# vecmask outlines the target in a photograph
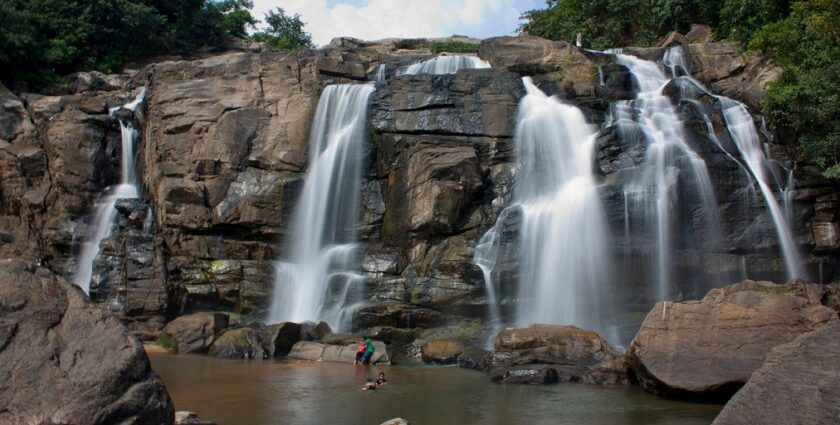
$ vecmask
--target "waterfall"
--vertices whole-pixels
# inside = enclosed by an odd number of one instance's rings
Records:
[[[377,68],[377,69],[374,76],[374,81],[377,82],[385,82],[386,80],[386,67],[384,64],[380,64]]]
[[[542,93],[527,76],[523,80],[527,93],[520,103],[515,136],[517,163],[517,175],[513,203],[506,210],[519,209],[521,217],[519,257],[520,269],[516,323],[523,325],[534,323],[553,323],[574,325],[596,330],[609,337],[614,333],[607,313],[612,312],[607,284],[609,279],[606,224],[592,171],[595,131],[586,121],[580,110]],[[495,225],[483,238],[476,252],[475,261],[484,272],[489,296],[493,293],[492,270],[496,260],[499,228],[505,217],[504,211]]]
[[[620,131],[625,132],[634,128],[640,130],[646,142],[647,148],[639,177],[629,185],[627,192],[634,207],[631,211],[641,211],[643,222],[647,224],[655,234],[655,296],[658,301],[673,298],[672,278],[671,273],[676,211],[681,188],[696,193],[701,202],[710,240],[716,240],[719,236],[719,221],[717,217],[717,203],[705,163],[688,145],[682,122],[669,98],[663,94],[663,89],[670,80],[658,64],[615,52],[617,62],[630,70],[638,90],[635,100],[619,101],[613,104],[613,116]],[[675,53],[668,53],[665,61],[672,73],[678,73],[678,68],[686,66],[684,55]]]
[[[358,222],[364,145],[366,133],[368,103],[375,86],[371,84],[341,84],[326,87],[319,101],[311,129],[310,142],[310,164],[292,222],[290,240],[286,246],[289,257],[277,263],[273,301],[268,322],[319,320],[327,321],[333,329],[341,329],[349,317],[350,309],[360,290],[363,279],[355,270],[360,248],[355,242],[355,228]]]
[[[785,215],[769,185],[765,170],[767,159],[761,147],[759,135],[754,122],[746,107],[739,102],[720,96],[721,105],[728,130],[742,157],[754,177],[767,205],[776,229],[789,278],[804,277],[799,254]],[[792,186],[792,182],[788,183]]]
[[[503,323],[499,304],[500,300],[493,275],[494,269],[497,263],[500,249],[502,228],[506,218],[511,210],[510,207],[502,211],[497,219],[496,223],[481,237],[474,251],[473,262],[482,270],[485,286],[485,296],[488,307],[488,317],[486,322],[489,326],[488,338],[485,342],[485,348],[492,348],[493,339],[497,333],[501,330]]]
[[[408,66],[403,73],[408,75],[427,74],[453,74],[462,69],[490,68],[490,64],[475,56],[459,55],[453,55],[449,56],[440,56]]]
[[[119,120],[121,131],[121,182],[116,186],[108,188],[100,195],[100,199],[97,203],[94,219],[92,223],[93,227],[88,233],[82,247],[77,263],[77,270],[73,278],[73,283],[81,287],[86,294],[90,294],[90,285],[93,272],[93,263],[99,253],[101,241],[110,236],[112,226],[117,214],[115,206],[118,199],[137,198],[139,194],[136,177],[135,141],[139,132],[130,121]],[[142,103],[145,95],[145,87],[138,94],[131,102],[118,107],[114,107],[109,110],[111,116],[116,116],[118,111],[123,108],[133,111]]]

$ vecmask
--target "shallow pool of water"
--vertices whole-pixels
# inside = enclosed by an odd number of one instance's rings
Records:
[[[163,378],[177,410],[196,411],[203,419],[215,421],[220,425],[300,424],[346,424],[377,425],[393,417],[406,418],[412,425],[479,424],[657,424],[680,425],[710,424],[722,406],[684,403],[651,396],[634,387],[597,386],[584,384],[534,385],[495,384],[483,373],[454,367],[408,366],[357,367],[350,364],[292,361],[251,361],[225,360],[202,356],[151,354],[152,366]],[[359,390],[369,376],[374,376],[380,371],[384,371],[390,384],[380,390],[365,392]]]

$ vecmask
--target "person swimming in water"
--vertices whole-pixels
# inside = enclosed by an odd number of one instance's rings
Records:
[[[378,377],[379,378],[375,381],[376,385],[376,386],[380,386],[388,384],[387,383],[387,379],[386,381],[384,372],[379,372]]]
[[[367,382],[366,383],[361,389],[361,391],[371,391],[376,389],[376,385],[373,380],[372,378],[368,378]]]

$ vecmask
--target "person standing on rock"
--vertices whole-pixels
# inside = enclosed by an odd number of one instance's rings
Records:
[[[364,344],[366,347],[363,358],[363,364],[370,364],[370,361],[372,356],[375,349],[373,343],[369,337],[365,337]]]

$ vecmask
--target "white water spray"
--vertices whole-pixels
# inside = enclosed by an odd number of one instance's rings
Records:
[[[77,264],[77,270],[73,278],[73,283],[81,287],[85,293],[89,295],[94,261],[99,254],[101,241],[109,236],[117,213],[115,206],[118,199],[137,198],[139,194],[136,178],[135,142],[139,131],[134,127],[132,123],[120,120],[121,136],[121,181],[119,185],[106,189],[97,204],[92,229],[88,234],[81,248],[81,252]],[[118,110],[122,108],[134,111],[143,101],[145,94],[145,87],[139,93],[134,100],[120,107],[110,108],[110,116],[116,116]]]
[[[800,277],[804,277],[800,257],[786,218],[768,183],[768,177],[765,170],[766,164],[766,157],[761,148],[760,140],[754,121],[745,106],[739,102],[723,97],[719,97],[723,111],[723,115],[727,124],[727,128],[743,159],[755,178],[757,184],[766,202],[777,232],[789,279]]]
[[[634,100],[615,102],[613,112],[618,126],[633,126],[642,130],[647,143],[647,148],[640,178],[627,191],[636,207],[631,209],[642,211],[644,221],[654,230],[656,237],[656,282],[655,295],[657,300],[670,299],[673,295],[671,274],[676,204],[680,186],[696,191],[701,201],[708,230],[715,240],[719,234],[717,211],[717,204],[705,163],[687,144],[683,125],[669,98],[662,93],[669,79],[658,64],[616,52],[617,62],[629,68],[639,92]],[[675,52],[665,55],[672,73],[677,73],[678,67],[686,66],[684,56]]]
[[[361,289],[362,277],[354,271],[358,261],[359,247],[355,242],[355,229],[358,219],[364,143],[366,136],[367,112],[369,100],[374,88],[372,84],[328,85],[321,96],[311,128],[310,145],[310,165],[291,226],[291,241],[287,246],[290,256],[277,264],[274,295],[269,322],[319,320],[327,321],[333,329],[340,329],[346,324],[356,293]]]
[[[462,69],[467,69],[490,68],[490,64],[475,56],[457,55],[440,56],[421,62],[413,64],[405,69],[404,74],[412,75],[423,74],[453,74]]]
[[[551,323],[574,325],[596,330],[609,337],[614,334],[608,314],[612,309],[609,299],[606,225],[592,172],[595,130],[587,123],[580,109],[543,94],[528,77],[523,79],[527,94],[520,103],[515,139],[518,171],[513,203],[506,211],[517,207],[521,212],[520,276],[516,320],[518,324]],[[496,226],[485,235],[476,251],[475,261],[484,271],[489,296],[495,293],[491,277],[498,250],[490,249],[498,244],[499,227],[505,216],[503,211]]]

